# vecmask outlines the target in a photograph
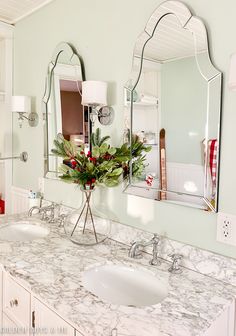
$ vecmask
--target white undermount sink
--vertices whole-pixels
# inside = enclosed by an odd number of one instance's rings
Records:
[[[11,223],[3,226],[1,227],[0,225],[0,241],[30,241],[46,237],[49,233],[48,229],[39,225],[27,222],[19,222],[15,223]]]
[[[121,265],[106,265],[95,267],[84,272],[82,281],[85,288],[89,291],[97,296],[101,299],[113,304],[139,307],[142,306],[150,306],[159,303],[164,300],[168,293],[167,287],[156,277],[147,271],[140,269],[136,269]]]

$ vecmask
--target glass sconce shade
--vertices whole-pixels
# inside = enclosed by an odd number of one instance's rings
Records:
[[[83,82],[82,83],[82,105],[87,106],[106,106],[107,104],[107,84],[106,82],[98,81],[85,81]]]
[[[27,96],[12,96],[12,112],[19,112],[26,113],[30,112],[31,108],[31,97]]]

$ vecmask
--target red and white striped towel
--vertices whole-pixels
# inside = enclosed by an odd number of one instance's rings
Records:
[[[206,159],[207,156],[207,165],[209,168],[210,173],[211,177],[212,191],[212,196],[214,199],[216,190],[217,172],[217,162],[218,158],[217,157],[218,147],[218,143],[217,139],[214,139],[208,140],[207,145],[206,147],[206,142],[205,138],[202,142],[203,147],[203,151],[204,163]]]
[[[209,159],[209,163],[211,176],[212,180],[212,188],[213,196],[215,193],[217,176],[217,157],[218,145],[218,141],[215,139],[208,141]]]

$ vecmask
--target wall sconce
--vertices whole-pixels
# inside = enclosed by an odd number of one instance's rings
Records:
[[[86,106],[91,107],[90,117],[93,127],[95,122],[96,116],[99,121],[102,125],[110,125],[114,118],[114,111],[112,107],[107,106],[107,83],[100,81],[83,81],[82,84],[82,105]]]
[[[230,61],[229,78],[229,89],[232,91],[236,91],[236,53],[235,53],[231,55]]]
[[[28,120],[29,126],[34,127],[38,125],[38,114],[34,112],[30,112],[31,108],[31,97],[27,96],[12,96],[12,112],[15,112],[19,114],[18,119],[20,128],[22,128],[22,126],[24,119]],[[26,114],[29,113],[28,117],[24,114]]]

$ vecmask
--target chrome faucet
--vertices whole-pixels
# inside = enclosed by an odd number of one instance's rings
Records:
[[[158,234],[154,234],[153,238],[150,241],[146,242],[141,241],[132,243],[131,247],[129,251],[129,257],[137,259],[142,258],[142,249],[145,247],[153,245],[153,256],[149,263],[152,265],[160,265],[161,263],[159,259],[159,252],[160,238],[156,235]]]
[[[33,214],[33,212],[37,210],[37,213],[42,214],[41,219],[42,220],[50,222],[54,222],[55,220],[55,209],[60,205],[53,203],[52,204],[44,207],[40,206],[33,206],[33,207],[29,209],[28,215],[30,218]]]
[[[179,254],[175,253],[177,254],[172,254],[168,256],[172,259],[173,262],[171,266],[168,270],[170,273],[175,274],[181,274],[182,272],[182,270],[180,266],[180,263],[183,257],[183,255]]]

